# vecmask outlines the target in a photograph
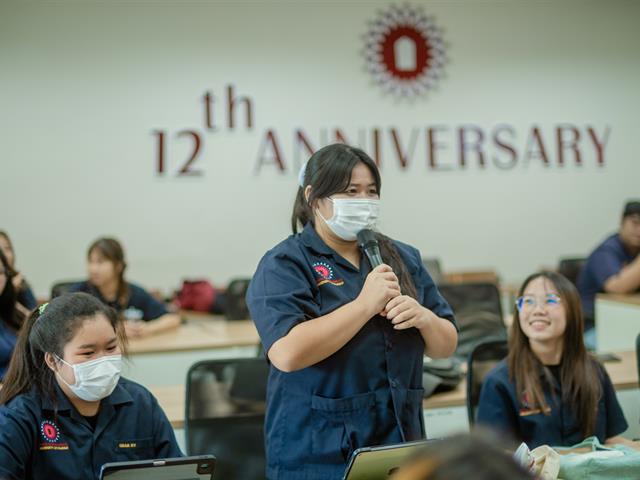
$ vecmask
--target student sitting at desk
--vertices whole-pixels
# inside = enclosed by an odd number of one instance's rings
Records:
[[[591,253],[579,276],[577,285],[580,293],[585,316],[587,335],[586,339],[591,345],[595,344],[594,320],[595,316],[595,294],[604,292],[608,293],[629,294],[640,290],[640,201],[630,201],[625,205],[620,226],[618,233],[610,236]]]
[[[508,357],[496,366],[485,378],[481,391],[478,409],[477,422],[513,435],[518,441],[523,441],[532,449],[540,445],[567,446],[579,443],[586,437],[595,435],[603,443],[627,443],[620,435],[628,427],[610,379],[604,368],[587,353],[583,340],[583,318],[578,294],[571,282],[561,275],[553,272],[535,273],[527,278],[520,290],[510,335]]]
[[[15,274],[12,279],[17,295],[17,301],[24,308],[25,314],[37,306],[37,301],[29,285],[24,277],[20,272],[16,270],[15,261],[15,254],[12,243],[7,233],[3,231],[0,231],[0,250],[4,255],[9,264],[10,268],[14,270]]]
[[[126,265],[124,251],[119,242],[112,238],[100,238],[90,246],[87,255],[89,280],[75,285],[70,290],[92,294],[121,314],[126,321],[125,328],[128,337],[140,337],[178,327],[180,323],[180,316],[168,312],[164,305],[139,286],[126,282],[124,276]]]
[[[97,479],[102,465],[107,462],[151,459],[182,456],[170,424],[154,397],[142,386],[120,377],[121,357],[125,340],[120,320],[112,309],[88,294],[74,293],[58,297],[33,312],[22,329],[0,396],[0,479],[79,479]]]
[[[15,272],[11,267],[9,262],[0,248],[0,381],[1,383],[12,355],[17,339],[17,334],[23,322],[24,318],[23,312],[17,308],[17,295],[14,284],[12,281],[15,276]]]

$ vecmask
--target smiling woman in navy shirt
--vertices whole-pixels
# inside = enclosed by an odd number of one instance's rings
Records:
[[[420,253],[414,248],[377,233],[385,264],[372,269],[356,243],[356,235],[362,228],[375,228],[380,198],[380,175],[374,162],[361,150],[340,144],[325,147],[314,154],[303,168],[292,220],[294,234],[265,254],[257,268],[247,295],[248,304],[271,365],[269,380],[265,429],[267,457],[267,479],[341,479],[350,454],[359,447],[420,439],[425,435],[422,410],[422,377],[423,355],[446,357],[455,350],[457,335],[453,314],[422,264]]]
[[[561,275],[553,272],[543,272],[529,276],[521,287],[510,335],[508,357],[489,373],[482,385],[478,409],[477,422],[509,434],[533,448],[545,444],[553,446],[569,446],[579,443],[586,437],[594,435],[603,443],[627,443],[620,435],[628,426],[616,397],[610,378],[603,367],[587,353],[583,340],[584,323],[578,292],[571,282]]]
[[[0,396],[0,479],[44,479],[77,480],[98,479],[101,466],[107,462],[151,459],[181,456],[172,428],[156,400],[144,387],[120,377],[121,357],[124,341],[120,321],[113,310],[88,294],[74,293],[61,296],[35,310],[22,329]]]
[[[154,298],[142,288],[126,281],[124,276],[126,268],[124,250],[119,242],[112,238],[100,238],[90,245],[87,255],[89,280],[75,285],[70,290],[92,294],[121,314],[125,320],[125,328],[128,337],[138,337],[160,332],[175,328],[180,325],[180,319],[178,315],[169,313],[163,304]]]

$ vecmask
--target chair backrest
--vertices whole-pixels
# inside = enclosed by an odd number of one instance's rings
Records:
[[[438,284],[442,281],[442,271],[441,264],[439,259],[435,257],[428,258],[423,258],[422,262],[424,266],[432,278],[435,283]]]
[[[251,279],[249,278],[238,278],[232,280],[228,285],[225,296],[225,308],[224,306],[225,317],[229,320],[240,320],[251,319],[245,298]]]
[[[507,332],[504,324],[500,292],[496,284],[491,282],[474,282],[472,283],[446,283],[439,285],[439,291],[451,306],[454,311],[459,330],[458,343],[455,355],[461,359],[465,360],[475,345],[488,338],[507,338]]]
[[[50,296],[51,299],[55,298],[69,292],[72,286],[76,284],[81,282],[83,280],[75,280],[73,281],[64,281],[58,282],[53,285],[51,289]]]
[[[557,271],[571,281],[575,285],[577,285],[578,278],[585,263],[587,259],[583,257],[573,257],[569,258],[564,258],[560,259],[557,269]]]
[[[508,353],[508,345],[506,340],[501,338],[495,339],[488,339],[476,345],[470,353],[467,362],[467,399],[466,397],[469,425],[472,426],[475,422],[475,411],[479,401],[481,386],[485,377]]]
[[[187,376],[185,423],[185,436],[188,455],[214,454],[217,460],[214,480],[240,479],[247,480],[265,480],[264,428],[266,389],[269,367],[264,358],[240,358],[202,361],[195,364],[189,369]]]

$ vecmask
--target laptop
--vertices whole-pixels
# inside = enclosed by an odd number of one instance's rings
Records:
[[[215,464],[215,457],[211,455],[196,456],[177,458],[137,461],[115,462],[104,464],[101,469],[100,480],[212,480]]]
[[[382,446],[360,448],[353,452],[348,465],[342,480],[387,480],[397,469],[401,465],[416,451],[426,446],[430,440],[421,440],[419,441]]]

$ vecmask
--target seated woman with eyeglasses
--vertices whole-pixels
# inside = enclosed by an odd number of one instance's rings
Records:
[[[502,431],[533,448],[544,444],[554,446],[571,446],[590,436],[595,436],[603,443],[627,443],[620,435],[628,427],[610,379],[603,366],[587,353],[583,340],[584,323],[579,296],[573,284],[562,275],[552,272],[541,272],[529,276],[521,287],[510,335],[508,356],[487,375],[482,386],[477,414],[477,423]]]

